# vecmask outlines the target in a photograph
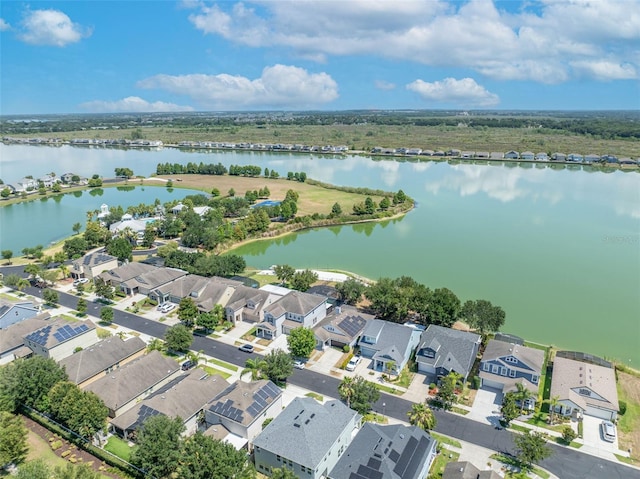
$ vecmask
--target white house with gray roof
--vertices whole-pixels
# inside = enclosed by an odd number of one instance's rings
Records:
[[[368,321],[358,343],[362,357],[372,358],[372,368],[377,371],[391,371],[399,374],[407,363],[413,350],[417,347],[420,339],[420,331],[411,327],[378,319]]]
[[[56,318],[48,321],[46,325],[39,329],[24,336],[24,344],[32,350],[35,354],[58,361],[73,354],[77,348],[86,348],[98,342],[98,338],[95,324],[90,321],[85,321],[77,323],[71,323],[60,318]]]
[[[465,381],[474,364],[481,342],[481,335],[431,324],[422,334],[416,356],[419,372],[437,377],[443,377],[453,371],[461,375]]]
[[[372,423],[365,423],[335,466],[330,472],[328,478],[333,479],[422,479],[427,477],[431,465],[436,455],[436,440],[423,430],[415,426],[393,425],[380,425]]]
[[[254,439],[254,459],[257,472],[270,476],[272,469],[285,467],[293,471],[297,477],[315,479],[326,477],[333,468],[349,445],[360,427],[362,417],[356,412],[337,400],[329,401],[323,404],[312,398],[297,397]]]
[[[311,328],[326,317],[327,305],[326,298],[321,296],[306,293],[297,291],[293,291],[278,299],[264,309],[264,320],[257,325],[257,336],[269,339],[274,339],[283,334],[288,334],[292,330],[299,327]]]
[[[558,352],[554,360],[551,384],[550,397],[559,397],[559,405],[555,410],[560,414],[577,418],[587,415],[615,422],[619,410],[619,406],[615,375],[615,371],[611,364],[598,358],[594,361],[583,357],[588,355],[573,354],[568,357],[562,357],[562,352]]]

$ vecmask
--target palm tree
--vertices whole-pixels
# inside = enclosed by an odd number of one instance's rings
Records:
[[[434,429],[436,425],[436,419],[431,409],[423,403],[412,404],[412,409],[406,414],[408,415],[410,424],[418,427],[426,431]]]
[[[30,286],[30,282],[26,279],[24,278],[20,278],[16,283],[16,285],[15,286],[18,291],[22,292],[26,287]]]
[[[251,380],[256,380],[260,378],[262,371],[266,365],[265,361],[259,358],[254,359],[247,359],[245,365],[245,369],[242,370],[241,376],[247,373],[251,372]]]
[[[533,397],[533,393],[529,390],[519,381],[516,385],[517,392],[516,390],[515,394],[515,398],[520,402],[520,410],[521,414],[523,413],[525,400],[526,401],[532,397]]]
[[[187,353],[187,358],[191,361],[197,366],[202,358],[204,351],[202,350],[197,351],[199,352],[191,352]]]
[[[343,379],[338,388],[339,393],[342,399],[346,401],[348,407],[350,407],[350,403],[356,391],[354,378],[348,376]]]
[[[545,403],[549,405],[549,414],[550,422],[552,425],[555,421],[555,411],[560,402],[560,398],[558,395],[554,396],[549,399],[543,401],[543,403]]]
[[[68,266],[63,263],[59,267],[60,272],[61,272],[63,280],[64,279],[66,279],[69,274],[69,270]]]
[[[150,352],[155,350],[159,351],[163,351],[164,347],[164,343],[161,339],[157,338],[154,338],[147,346],[147,351]]]

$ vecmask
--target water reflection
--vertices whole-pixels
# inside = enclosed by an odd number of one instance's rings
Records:
[[[103,196],[104,192],[105,191],[101,188],[94,188],[89,190],[89,194],[93,197],[99,196]]]

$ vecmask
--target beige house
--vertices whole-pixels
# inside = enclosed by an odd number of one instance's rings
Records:
[[[48,324],[49,313],[42,313],[36,317],[23,320],[6,328],[0,330],[0,365],[8,363],[16,359],[28,357],[32,355],[33,351],[25,345],[24,337],[29,334],[44,327]]]
[[[118,261],[116,257],[103,253],[96,252],[94,253],[90,253],[72,262],[71,276],[76,279],[83,278],[93,279],[103,272],[114,269],[118,267]]]
[[[91,321],[85,321],[78,323],[71,323],[59,318],[48,321],[47,325],[35,331],[24,336],[24,344],[32,350],[35,354],[59,361],[71,355],[79,348],[83,349],[91,346],[99,341],[97,334],[96,327]]]

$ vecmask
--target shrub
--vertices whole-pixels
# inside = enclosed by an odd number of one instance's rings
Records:
[[[429,390],[434,390],[436,388],[436,384],[434,383],[430,383],[429,388]]]
[[[343,352],[345,353],[349,353],[350,351],[350,347],[349,345],[345,345],[343,348]]]
[[[619,401],[619,413],[621,416],[625,414],[627,409],[627,403],[624,401]]]
[[[64,450],[66,451],[62,452],[61,457],[65,458],[71,454],[71,451],[69,450]]]
[[[60,440],[56,440],[50,444],[51,447],[54,451],[62,447],[62,441]]]
[[[567,425],[563,427],[562,432],[562,438],[566,444],[570,444],[577,436],[577,434],[573,429],[572,427]]]
[[[479,376],[474,376],[473,379],[473,388],[477,390],[477,389],[481,389],[480,388],[481,381]]]

